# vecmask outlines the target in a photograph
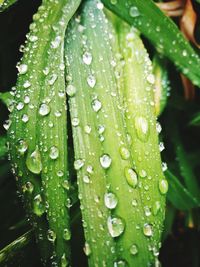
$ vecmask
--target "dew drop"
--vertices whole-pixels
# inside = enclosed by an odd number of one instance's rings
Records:
[[[129,159],[130,157],[130,153],[128,149],[126,147],[122,146],[121,146],[119,151],[120,151],[121,158],[125,160]]]
[[[42,170],[42,165],[40,152],[37,146],[35,150],[36,151],[34,151],[30,154],[28,154],[26,161],[26,165],[29,170],[30,171],[35,174],[39,174]]]
[[[29,118],[27,114],[23,114],[22,116],[22,120],[25,124],[26,123],[29,121]]]
[[[147,176],[147,172],[146,171],[142,169],[142,170],[139,171],[139,175],[141,178],[145,178]]]
[[[137,174],[133,169],[126,167],[125,170],[125,176],[128,183],[131,187],[135,188],[137,186],[138,180]]]
[[[101,103],[98,99],[94,99],[92,102],[92,107],[95,112],[97,112],[102,108],[102,104]]]
[[[78,160],[74,161],[74,169],[76,170],[80,170],[84,165],[84,160],[80,159],[76,159]]]
[[[66,92],[68,96],[72,97],[76,94],[76,90],[77,91],[75,86],[71,84],[69,84],[66,89]]]
[[[85,255],[88,256],[91,254],[91,250],[90,245],[86,242],[83,250],[84,250]]]
[[[101,165],[104,169],[108,169],[110,166],[112,162],[112,160],[108,154],[103,154],[100,158],[100,163]]]
[[[45,210],[45,208],[43,204],[42,199],[40,194],[39,194],[35,196],[33,202],[33,212],[38,216],[42,216],[44,214]]]
[[[147,224],[144,224],[143,228],[143,232],[145,236],[150,237],[153,235],[153,228],[151,224],[145,223]]]
[[[16,107],[16,108],[18,111],[23,109],[24,108],[24,104],[21,102],[19,102]]]
[[[32,193],[34,189],[34,185],[30,182],[26,182],[26,183],[22,188],[22,189],[24,193],[27,192],[31,194]]]
[[[74,117],[76,118],[72,118],[72,126],[77,127],[78,126],[80,122],[78,118]]]
[[[141,117],[136,117],[135,120],[135,126],[136,132],[138,139],[144,142],[146,142],[148,140],[149,134],[149,127],[148,122],[146,118],[139,116]]]
[[[55,242],[56,238],[56,233],[52,230],[48,230],[47,233],[47,239],[51,242]]]
[[[58,77],[57,74],[52,74],[49,80],[48,81],[49,85],[51,85],[52,86],[56,81]]]
[[[154,84],[155,82],[155,76],[153,74],[149,74],[147,77],[147,81],[151,84]]]
[[[18,66],[17,67],[17,68],[19,72],[19,74],[25,74],[28,70],[28,66],[26,64],[22,64]]]
[[[120,261],[115,261],[114,263],[114,267],[128,267],[127,263],[123,260],[118,260]]]
[[[83,179],[84,183],[88,184],[89,182],[90,184],[90,180],[89,176],[85,175],[84,174]]]
[[[121,235],[124,231],[125,227],[124,223],[121,218],[117,217],[108,217],[107,223],[108,229],[109,232],[112,237],[117,237]]]
[[[31,84],[29,81],[25,81],[23,85],[24,88],[26,89],[30,87],[31,85]]]
[[[159,181],[159,189],[161,193],[162,194],[166,194],[168,190],[168,183],[166,179],[163,179]]]
[[[140,13],[137,7],[133,6],[132,6],[129,11],[130,16],[134,18],[140,16]]]
[[[85,52],[83,55],[83,61],[86,65],[90,65],[92,62],[92,54],[88,52]]]
[[[145,216],[147,216],[147,217],[151,215],[151,211],[149,207],[147,206],[145,206],[144,209]]]
[[[152,211],[154,216],[156,216],[158,213],[161,207],[161,205],[159,201],[157,201],[153,204]]]
[[[49,154],[50,158],[55,160],[56,159],[59,157],[59,151],[57,147],[56,146],[52,146],[50,149],[50,153]]]
[[[56,36],[56,37],[51,43],[51,47],[54,49],[58,48],[60,44],[62,39],[61,36]]]
[[[63,232],[63,239],[67,241],[71,239],[71,234],[68,228],[65,228]]]
[[[63,188],[67,190],[71,189],[70,188],[68,180],[64,180],[62,183]]]
[[[17,151],[22,155],[24,155],[25,151],[26,152],[28,148],[28,146],[27,142],[21,139],[18,141],[17,147]]]
[[[89,75],[87,78],[87,82],[90,87],[93,88],[94,88],[94,87],[96,84],[96,79],[93,75]]]
[[[86,125],[84,128],[84,130],[86,134],[90,134],[92,129],[89,125]]]
[[[130,248],[130,253],[135,256],[137,253],[138,255],[138,248],[136,244],[133,244]]]
[[[50,108],[47,104],[43,103],[42,103],[39,108],[39,113],[41,116],[45,116],[49,114],[50,112]]]
[[[118,200],[115,194],[111,193],[106,193],[104,196],[104,201],[105,205],[108,209],[112,209],[116,208],[117,204],[118,204]]]

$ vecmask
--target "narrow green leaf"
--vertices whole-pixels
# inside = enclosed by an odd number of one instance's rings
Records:
[[[166,209],[166,214],[164,224],[164,229],[162,235],[162,240],[164,241],[172,231],[172,228],[174,221],[176,213],[176,209],[171,204],[167,204]]]
[[[19,188],[23,195],[29,215],[37,233],[38,240],[44,248],[41,253],[45,264],[49,266],[51,262],[55,262],[59,265],[64,261],[69,265],[70,249],[70,243],[69,214],[68,209],[70,205],[68,187],[69,187],[67,149],[67,120],[65,87],[64,42],[65,32],[69,21],[80,4],[80,0],[72,0],[50,1],[44,0],[37,13],[33,17],[33,22],[30,26],[30,31],[27,37],[25,52],[22,60],[18,65],[19,75],[16,88],[14,108],[10,117],[11,126],[9,130],[10,151],[12,163],[17,176],[19,177],[18,182]]]
[[[10,107],[12,105],[13,101],[13,95],[9,92],[3,92],[5,93],[0,93],[0,100],[8,107]]]
[[[7,145],[6,146],[7,141],[7,137],[5,136],[0,136],[0,159],[2,159],[6,157],[8,152]]]
[[[189,123],[190,126],[200,126],[200,112],[199,112],[195,114]]]
[[[120,89],[124,99],[125,117],[127,131],[130,137],[131,152],[133,156],[133,167],[137,174],[138,178],[138,185],[133,194],[137,191],[139,194],[138,203],[144,211],[142,216],[134,209],[134,215],[139,217],[138,225],[140,225],[146,238],[143,240],[135,239],[138,245],[138,257],[133,261],[133,265],[138,266],[146,266],[148,262],[152,262],[157,260],[155,251],[159,251],[159,245],[162,231],[165,212],[165,201],[168,188],[168,183],[164,176],[161,165],[160,153],[158,143],[158,134],[156,130],[156,121],[154,99],[154,93],[153,86],[155,82],[155,78],[152,72],[152,65],[146,50],[139,36],[138,32],[127,24],[122,22],[119,29],[119,43],[122,56],[123,67],[122,78],[124,85]],[[154,252],[149,252],[148,247],[154,247]],[[144,231],[147,226],[149,231]],[[140,249],[142,255],[140,259]],[[140,222],[142,217],[144,219]]]
[[[200,66],[200,58],[183,36],[173,21],[169,18],[165,16],[162,12],[155,4],[152,0],[140,1],[142,0],[119,0],[115,1],[109,0],[102,0],[106,7],[115,13],[124,20],[131,25],[135,26],[142,34],[148,38],[159,52],[169,58],[195,85],[200,86],[200,74],[199,70]]]
[[[156,116],[160,116],[165,108],[167,103],[167,99],[170,93],[170,86],[168,74],[167,69],[167,63],[166,59],[161,57],[157,54],[156,54],[153,59],[153,73],[155,77],[155,90],[154,97],[156,113]]]
[[[0,0],[0,12],[2,12],[18,1],[19,0]]]
[[[200,206],[200,202],[181,184],[179,180],[171,171],[167,170],[166,173],[165,173],[169,183],[169,190],[167,196],[169,200],[174,206],[175,207],[180,210],[189,210],[193,208],[197,208]]]

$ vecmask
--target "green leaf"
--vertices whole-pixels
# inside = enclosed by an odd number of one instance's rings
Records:
[[[169,190],[167,196],[167,197],[169,200],[173,205],[175,207],[180,210],[189,210],[193,208],[197,208],[200,207],[200,202],[183,186],[179,180],[171,171],[167,170],[165,173],[169,183]]]
[[[2,12],[18,1],[19,0],[0,0],[0,12]]]
[[[7,144],[7,137],[5,136],[0,136],[0,159],[4,159],[7,155],[8,151],[7,146],[6,142]]]
[[[13,96],[10,92],[3,92],[5,93],[0,93],[0,100],[8,107],[12,105],[14,97]]]
[[[167,57],[181,70],[183,74],[187,76],[195,85],[200,86],[200,74],[199,70],[200,66],[200,58],[183,36],[173,21],[169,18],[165,16],[162,12],[155,4],[152,0],[140,1],[142,0],[120,0],[116,1],[106,0],[102,0],[106,7],[115,13],[124,20],[131,25],[135,26],[146,38],[148,38],[159,52]]]
[[[189,123],[190,126],[200,126],[200,112],[199,112],[195,114]]]

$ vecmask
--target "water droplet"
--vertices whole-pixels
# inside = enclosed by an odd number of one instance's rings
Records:
[[[142,169],[142,170],[139,171],[139,175],[141,178],[145,178],[147,176],[147,172],[146,171]]]
[[[112,160],[108,154],[103,154],[100,158],[100,163],[101,165],[104,169],[108,169],[110,166],[112,162]]]
[[[98,132],[99,134],[103,134],[105,130],[105,127],[103,125],[99,125],[98,128]]]
[[[43,204],[42,199],[40,194],[39,194],[35,196],[33,202],[33,212],[38,216],[42,216],[44,214],[45,210],[45,208]]]
[[[30,154],[28,154],[26,161],[26,165],[29,170],[30,171],[35,174],[39,174],[42,170],[42,165],[40,152],[37,146],[35,150],[36,151],[34,151]]]
[[[155,76],[153,74],[149,74],[147,77],[147,81],[151,84],[154,84],[155,82]]]
[[[55,242],[56,238],[56,233],[52,230],[48,230],[47,233],[47,239],[51,242]]]
[[[137,253],[138,255],[138,248],[136,244],[133,244],[130,248],[130,253],[135,256]]]
[[[26,152],[28,148],[28,146],[27,142],[21,139],[18,141],[17,147],[17,151],[22,155],[24,155],[25,151]]]
[[[146,118],[139,116],[141,117],[136,117],[135,120],[135,126],[136,132],[138,139],[142,140],[140,141],[146,142],[148,140],[149,134],[149,127],[148,122]]]
[[[46,75],[46,77],[49,73],[49,69],[50,68],[46,67],[45,68],[43,71],[44,75]]]
[[[162,170],[164,173],[167,169],[167,163],[163,162],[162,163]]]
[[[131,187],[135,188],[137,186],[138,180],[137,174],[133,169],[126,167],[125,170],[125,176],[128,183]]]
[[[83,179],[84,183],[88,183],[86,184],[90,183],[90,179],[89,176],[85,175],[84,174]]]
[[[126,147],[122,146],[120,148],[120,154],[122,159],[126,160],[130,158],[130,153],[128,149]]]
[[[60,44],[62,39],[61,36],[56,36],[56,37],[51,43],[51,47],[54,49],[58,48]]]
[[[29,121],[29,118],[27,114],[23,114],[22,116],[22,120],[25,124],[26,123]]]
[[[147,216],[147,217],[151,215],[151,211],[149,207],[147,206],[145,206],[144,209],[145,216]]]
[[[106,193],[104,196],[104,200],[105,206],[109,209],[113,209],[117,206],[118,202],[118,200],[116,196],[114,195],[116,194],[110,193]]]
[[[31,85],[31,84],[29,81],[25,81],[23,85],[24,88],[26,89],[30,87]]]
[[[39,108],[39,113],[41,116],[45,116],[49,114],[50,112],[50,108],[47,104],[43,103],[42,103]]]
[[[91,250],[90,245],[86,242],[83,250],[84,250],[85,255],[88,256],[91,254]]]
[[[157,133],[161,133],[162,129],[162,128],[159,122],[158,123],[157,121],[156,126]]]
[[[26,95],[24,98],[24,103],[27,104],[30,102],[30,97]]]
[[[21,102],[19,102],[16,107],[18,111],[23,109],[24,108],[24,104]]]
[[[84,130],[86,134],[90,134],[92,129],[89,125],[86,125],[84,128]]]
[[[56,159],[59,157],[59,151],[57,147],[56,146],[52,146],[50,149],[50,153],[49,154],[50,158],[55,160]]]
[[[92,54],[88,52],[85,52],[83,55],[83,61],[86,65],[90,65],[92,62]]]
[[[127,263],[123,260],[119,260],[119,261],[114,262],[114,267],[128,267]]]
[[[136,199],[133,199],[132,202],[132,206],[135,207],[139,204],[138,203]]]
[[[84,165],[84,160],[80,159],[79,159],[75,161],[74,164],[74,169],[76,170],[80,170]]]
[[[161,153],[165,148],[164,143],[162,142],[159,143],[159,149]]]
[[[184,50],[183,49],[182,54],[185,58],[187,56],[187,52],[188,51]]]
[[[67,259],[65,254],[63,254],[61,258],[61,267],[67,267],[69,263]]]
[[[72,119],[71,123],[72,121],[72,126],[77,127],[78,126],[80,122],[78,118],[72,118]]]
[[[117,0],[110,0],[110,1],[112,5],[116,5],[117,4]]]
[[[112,237],[117,237],[121,235],[124,231],[125,227],[124,223],[121,218],[115,217],[111,218],[113,217],[108,217],[107,224],[109,232]]]
[[[77,89],[76,91],[76,87],[70,84],[69,84],[66,89],[66,92],[68,96],[73,97],[76,93]]]
[[[136,6],[132,6],[129,11],[130,16],[134,18],[140,16],[140,13],[137,7]]]
[[[26,182],[26,184],[22,186],[22,189],[24,193],[27,192],[31,194],[32,193],[34,189],[34,185],[30,182]]]
[[[157,201],[153,204],[152,211],[154,216],[156,216],[158,213],[161,207],[161,205],[159,201]]]
[[[168,190],[168,183],[166,179],[163,179],[159,181],[159,189],[161,193],[162,194],[166,194]]]
[[[70,187],[69,184],[68,180],[64,180],[62,183],[63,188],[67,190],[69,190]]]
[[[145,236],[150,237],[153,235],[153,228],[151,224],[145,223],[147,224],[144,224],[143,228],[143,232]]]
[[[90,87],[93,88],[94,88],[94,87],[96,84],[96,79],[93,75],[89,75],[87,78],[87,82]]]
[[[92,102],[92,107],[95,112],[97,112],[102,108],[102,104],[101,103],[98,99],[94,99]]]
[[[28,68],[29,67],[25,64],[20,64],[22,65],[17,66],[17,68],[19,72],[19,74],[25,74],[27,72]]]
[[[65,228],[63,232],[63,236],[64,240],[68,241],[69,240],[71,239],[71,234],[68,228]]]
[[[58,77],[57,74],[52,74],[49,80],[48,81],[49,85],[51,85],[52,86],[56,81]]]

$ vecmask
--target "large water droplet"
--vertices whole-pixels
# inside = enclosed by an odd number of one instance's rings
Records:
[[[123,260],[117,260],[119,261],[115,261],[113,267],[128,267],[128,264]]]
[[[50,153],[49,154],[50,158],[55,160],[56,159],[59,157],[59,151],[57,147],[56,146],[52,146],[50,149]]]
[[[74,166],[75,170],[80,170],[84,165],[84,160],[80,159],[76,159],[78,160],[74,161]]]
[[[76,87],[70,84],[69,84],[66,89],[66,92],[68,96],[73,97],[76,93],[77,89],[76,91]]]
[[[43,215],[45,211],[45,207],[44,205],[40,194],[39,194],[35,196],[33,202],[33,211],[37,216],[41,216]]]
[[[42,103],[39,108],[39,113],[41,116],[45,116],[49,114],[50,112],[50,108],[47,104],[43,103]]]
[[[83,61],[86,65],[90,65],[92,61],[92,54],[88,52],[85,52],[83,55]]]
[[[168,190],[168,183],[166,179],[163,179],[159,181],[159,189],[161,193],[162,194],[166,194]]]
[[[133,169],[126,167],[125,170],[125,176],[128,183],[131,187],[135,188],[137,186],[138,180],[137,174]]]
[[[117,206],[118,200],[115,194],[111,193],[106,193],[104,196],[104,200],[105,206],[109,209],[113,209]]]
[[[128,149],[126,147],[122,146],[120,148],[120,154],[122,158],[122,159],[126,160],[130,158],[130,153]]]
[[[95,112],[97,112],[102,108],[102,104],[101,103],[98,99],[94,99],[92,102],[92,107]]]
[[[86,256],[89,256],[91,254],[91,250],[90,246],[86,241],[84,248],[84,252]]]
[[[28,68],[29,67],[25,64],[20,64],[22,65],[17,66],[17,68],[19,72],[19,74],[25,74],[27,72]]]
[[[149,125],[147,119],[144,117],[140,116],[135,118],[135,126],[136,132],[138,139],[139,139],[144,142],[146,142],[148,140],[149,134]]]
[[[71,239],[71,233],[68,228],[65,228],[63,232],[63,236],[64,240],[68,241],[69,240]]]
[[[108,169],[110,166],[112,162],[112,160],[108,154],[103,154],[100,158],[100,163],[101,165],[104,169]]]
[[[130,248],[130,253],[135,256],[137,253],[138,255],[138,248],[136,244],[133,244]]]
[[[56,233],[52,230],[48,230],[47,233],[47,239],[51,242],[55,242],[56,237]]]
[[[143,228],[143,232],[145,236],[150,237],[153,235],[153,228],[151,224],[145,223],[147,224],[144,224]]]
[[[35,150],[36,151],[34,151],[30,154],[28,154],[26,161],[26,165],[29,170],[30,171],[35,174],[39,174],[42,170],[42,165],[40,152],[37,146]]]
[[[132,6],[129,11],[130,16],[134,18],[140,16],[140,13],[137,7],[136,6]]]
[[[21,139],[21,140],[18,141],[17,147],[17,151],[22,155],[24,155],[25,151],[26,152],[28,148],[28,146],[27,142]]]
[[[108,217],[107,224],[109,232],[112,237],[117,237],[121,235],[124,231],[125,227],[124,223],[121,218],[117,217]]]
[[[96,79],[93,75],[89,75],[87,78],[87,82],[90,87],[93,88],[94,88],[94,87],[96,83]]]

